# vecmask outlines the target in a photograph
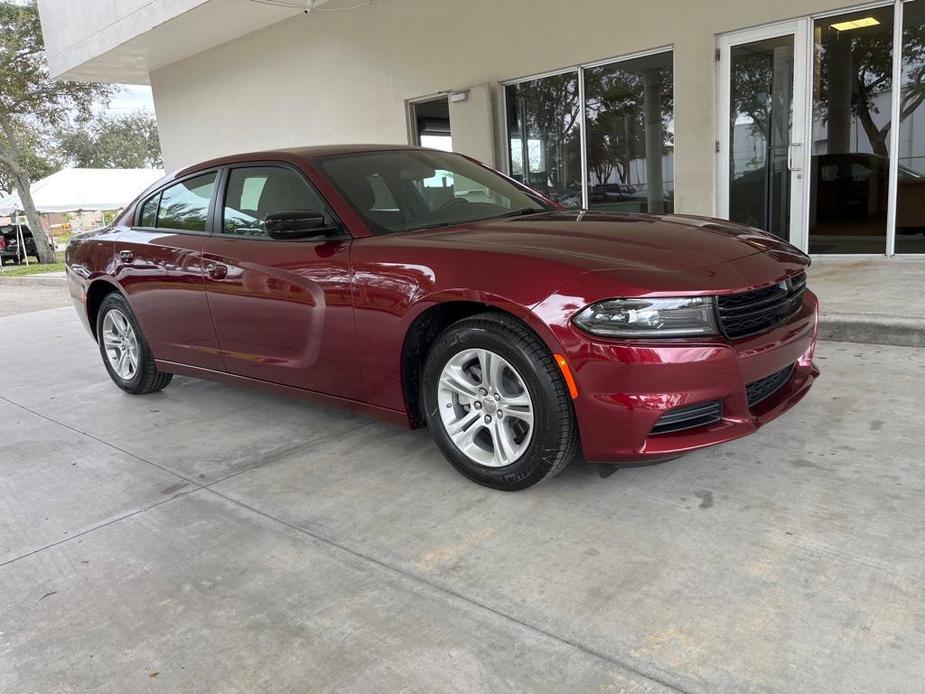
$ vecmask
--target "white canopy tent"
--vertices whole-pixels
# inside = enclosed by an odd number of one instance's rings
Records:
[[[109,210],[122,208],[146,188],[164,175],[164,171],[160,169],[110,169],[66,168],[32,184],[31,191],[36,208],[41,213]],[[0,216],[8,216],[23,210],[18,193],[13,193],[0,199]]]

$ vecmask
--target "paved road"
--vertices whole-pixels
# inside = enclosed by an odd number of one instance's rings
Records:
[[[925,414],[920,402],[925,350],[826,343],[819,350],[823,376],[802,407],[748,439],[656,466],[624,469],[603,480],[592,466],[575,465],[550,483],[512,495],[469,484],[443,461],[425,432],[407,432],[363,417],[181,377],[163,393],[136,399],[109,384],[95,349],[69,309],[29,313],[0,319],[0,424],[0,691],[121,692],[255,691],[806,692],[919,692],[925,665]],[[40,373],[29,367],[37,358],[48,367]]]
[[[0,317],[41,310],[71,305],[70,296],[66,287],[38,286],[21,286],[3,282],[0,286]]]

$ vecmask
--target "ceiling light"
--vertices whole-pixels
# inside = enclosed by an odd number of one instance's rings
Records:
[[[830,26],[839,31],[845,31],[857,29],[865,27],[880,25],[880,21],[873,17],[865,17],[859,19],[835,23]]]

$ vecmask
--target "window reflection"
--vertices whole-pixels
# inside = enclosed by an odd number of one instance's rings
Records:
[[[897,253],[925,253],[925,104],[925,25],[925,3],[917,1],[905,3],[903,11],[902,66],[898,160],[898,201],[896,219],[896,240],[895,249]]]
[[[730,107],[729,218],[789,239],[791,195],[791,174],[788,166],[793,102],[794,42],[792,34],[731,47],[730,56]]]
[[[571,72],[506,86],[507,119],[510,142],[510,172],[513,177],[567,207],[580,207],[582,199],[581,188],[580,104],[577,72]]]
[[[600,210],[662,213],[673,211],[673,74],[671,53],[661,53],[584,70],[586,104],[587,148],[589,203],[591,208]]]
[[[156,226],[160,228],[205,232],[209,204],[216,176],[215,172],[188,179],[165,189],[162,194],[158,211]]]
[[[813,137],[809,251],[815,253],[884,253],[886,249],[886,227],[888,203],[889,142],[892,83],[892,6],[819,19],[814,25],[815,66],[813,78]]]

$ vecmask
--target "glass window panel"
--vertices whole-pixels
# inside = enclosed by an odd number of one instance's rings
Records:
[[[792,119],[794,61],[794,36],[787,35],[734,46],[730,49],[729,180],[729,219],[774,233],[784,239],[789,239],[791,177],[788,165]]]
[[[209,204],[216,176],[215,172],[191,178],[165,189],[162,194],[157,219],[157,228],[205,232]]]
[[[896,240],[895,249],[897,253],[925,253],[925,3],[917,1],[905,3],[903,11],[902,66],[898,160],[898,200],[896,218]]]
[[[320,197],[302,176],[287,167],[249,167],[232,169],[229,176],[225,198],[223,233],[244,236],[267,237],[265,221],[268,214],[288,210],[308,210],[324,213],[324,205]]]
[[[582,202],[581,175],[580,109],[577,71],[528,81],[506,87],[507,118],[510,141],[510,170],[513,177],[567,207],[580,207]]]
[[[460,155],[430,150],[415,150],[411,149],[333,156],[316,159],[316,164],[376,234],[408,231],[474,222],[547,209],[535,196],[529,195],[507,178]]]
[[[809,250],[813,253],[885,253],[888,198],[889,142],[892,84],[892,53],[893,10],[892,6],[865,10],[817,20],[814,26],[813,125]]]
[[[673,82],[672,53],[667,52],[606,65],[585,69],[584,74],[586,105],[587,148],[589,204],[591,208],[606,211],[618,211],[663,213],[673,211]]]
[[[155,227],[158,208],[158,204],[160,200],[160,192],[144,202],[141,208],[140,220],[139,221],[141,227]]]

